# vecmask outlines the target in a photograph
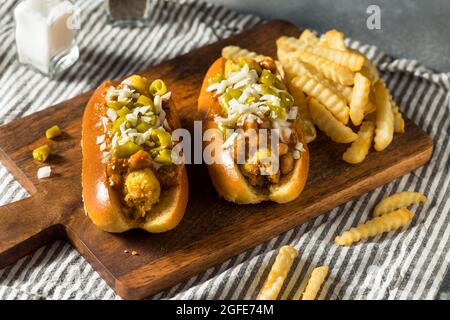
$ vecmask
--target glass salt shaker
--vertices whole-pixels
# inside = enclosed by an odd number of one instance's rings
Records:
[[[16,44],[19,62],[35,69],[47,76],[53,78],[68,68],[76,62],[79,56],[79,51],[76,41],[76,35],[79,28],[79,15],[74,5],[71,0],[21,0],[14,10]]]
[[[145,26],[148,18],[151,4],[152,0],[104,0],[105,5],[108,16],[108,22],[114,25],[123,26]]]

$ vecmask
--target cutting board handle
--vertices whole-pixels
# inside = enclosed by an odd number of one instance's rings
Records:
[[[43,208],[40,197],[35,194],[28,198],[2,206],[0,206],[0,267],[3,267],[30,253],[49,242],[57,239],[62,229],[58,225],[54,223],[53,215],[48,215]]]

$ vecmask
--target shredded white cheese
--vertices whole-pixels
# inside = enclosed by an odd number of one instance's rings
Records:
[[[103,143],[104,141],[105,143],[105,135],[103,134],[104,135],[97,136],[96,139],[96,144],[98,144],[98,145]]]
[[[100,152],[101,150],[102,152],[106,150],[107,146],[106,142],[105,142],[101,144],[99,148],[100,148]]]
[[[131,112],[125,115],[125,121],[119,126],[120,132],[115,133],[111,138],[111,149],[131,141],[139,145],[143,145],[149,141],[153,129],[157,128],[171,130],[166,118],[166,113],[163,109],[163,103],[167,102],[171,97],[171,92],[168,92],[161,96],[157,96],[153,97],[154,111],[152,110],[152,106],[148,105],[132,108]],[[106,91],[106,102],[118,101],[129,103],[138,98],[140,94],[135,92],[129,85],[122,83],[123,87],[118,89],[112,86]],[[96,142],[103,153],[103,161],[107,161],[112,152],[107,152],[106,135],[111,133],[108,130],[108,124],[117,120],[119,117],[116,110],[108,108],[106,112],[106,117],[102,117],[101,120],[105,134],[103,135],[98,136]],[[142,133],[136,131],[135,127],[140,120],[150,124],[155,121],[156,114],[156,123],[150,129]]]
[[[106,113],[108,117],[111,121],[115,121],[118,117],[118,116],[117,112],[113,109],[112,108],[108,108],[107,112]]]
[[[295,147],[295,149],[299,151],[299,152],[303,152],[305,151],[303,143],[299,142],[298,141]]]

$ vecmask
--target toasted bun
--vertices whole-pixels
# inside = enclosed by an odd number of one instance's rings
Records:
[[[228,149],[214,148],[215,163],[208,165],[208,170],[214,186],[218,193],[226,200],[240,204],[247,204],[258,203],[262,201],[269,200],[279,203],[283,203],[291,201],[297,198],[302,191],[305,185],[309,168],[309,152],[302,132],[299,125],[296,123],[294,128],[305,149],[300,159],[295,161],[293,170],[287,175],[283,176],[278,184],[270,187],[268,191],[264,193],[252,186],[243,175],[234,160],[232,154]],[[214,119],[214,115],[220,114],[221,108],[216,98],[214,98],[212,93],[205,91],[209,85],[208,80],[218,73],[223,73],[225,62],[225,58],[220,58],[212,64],[205,77],[202,86],[198,102],[198,111],[204,118],[204,122],[203,126],[204,130],[213,129],[217,129],[217,125]],[[223,138],[221,134],[214,134],[211,143],[223,144]]]
[[[104,93],[109,86],[113,85],[111,81],[106,81],[95,91],[88,103],[84,112],[82,124],[82,151],[83,155],[82,170],[82,190],[85,211],[95,225],[108,232],[123,232],[135,228],[140,228],[152,233],[163,232],[174,228],[181,220],[184,214],[188,197],[188,184],[186,171],[184,165],[177,165],[179,182],[177,186],[162,190],[158,204],[154,205],[144,221],[137,221],[127,218],[122,209],[122,205],[118,193],[109,186],[105,166],[102,162],[102,153],[96,143],[96,137],[102,133],[101,113],[97,105],[105,102]],[[170,100],[170,108],[167,116],[167,120],[171,128],[178,128],[180,124],[173,102]]]

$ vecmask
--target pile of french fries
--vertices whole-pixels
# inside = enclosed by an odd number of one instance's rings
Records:
[[[379,75],[378,71],[368,58],[359,52],[346,47],[343,33],[332,29],[319,38],[309,30],[305,30],[299,38],[282,36],[277,41],[277,54],[283,68],[285,79],[301,115],[301,124],[308,143],[316,139],[316,126],[334,141],[340,143],[351,143],[350,147],[343,153],[343,160],[349,163],[354,164],[364,161],[373,143],[375,151],[381,151],[387,148],[392,141],[394,133],[404,133],[404,121],[399,109]]]

